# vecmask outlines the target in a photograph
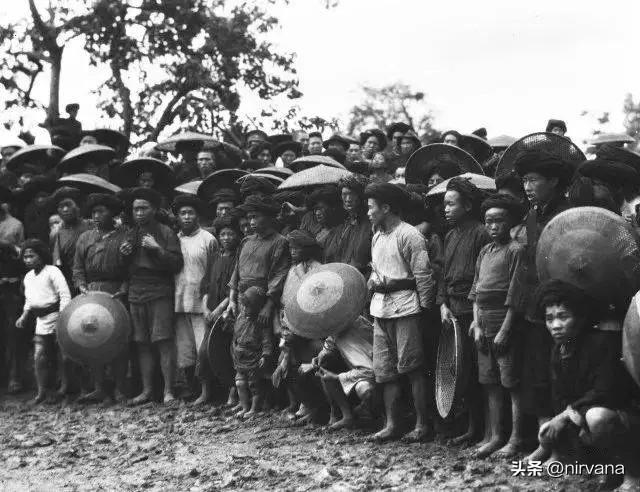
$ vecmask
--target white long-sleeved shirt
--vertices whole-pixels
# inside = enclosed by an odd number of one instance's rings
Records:
[[[59,302],[60,304],[60,311],[62,311],[71,300],[70,292],[66,281],[62,273],[57,267],[50,265],[45,265],[43,269],[37,274],[32,269],[24,276],[24,284],[25,298],[24,311],[26,312],[33,308],[45,308]],[[55,333],[59,313],[55,312],[42,317],[37,318],[35,333],[37,335],[49,335]]]

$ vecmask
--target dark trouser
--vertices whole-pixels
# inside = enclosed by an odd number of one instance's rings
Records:
[[[523,360],[521,385],[522,389],[522,400],[523,412],[538,417],[550,417],[554,415],[551,406],[550,373],[550,357],[553,341],[544,324],[524,321],[522,332],[523,343],[522,356]]]
[[[28,352],[33,329],[29,330],[27,326],[20,329],[16,328],[15,323],[22,309],[23,300],[19,290],[19,282],[9,283],[0,284],[0,343],[3,348],[1,356],[2,377],[8,381],[20,381]]]

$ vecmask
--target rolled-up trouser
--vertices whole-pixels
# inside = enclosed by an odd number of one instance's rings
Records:
[[[179,368],[183,368],[195,366],[198,356],[198,352],[202,344],[206,330],[206,324],[204,317],[201,313],[175,313],[175,339],[177,355],[177,364]]]

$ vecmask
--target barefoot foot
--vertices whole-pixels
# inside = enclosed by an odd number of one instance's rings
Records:
[[[99,403],[104,402],[107,397],[106,393],[101,390],[96,390],[92,392],[84,395],[83,395],[77,399],[77,403]]]
[[[485,458],[489,456],[498,450],[502,447],[503,443],[499,438],[491,440],[486,444],[478,449],[475,453],[475,457],[479,459]]]
[[[343,418],[332,423],[328,425],[327,430],[331,431],[335,431],[343,429],[350,429],[354,427],[354,418],[349,418],[343,417]]]
[[[550,450],[546,449],[540,446],[532,453],[523,459],[524,462],[530,462],[537,461],[541,462],[546,460],[550,455]]]
[[[424,427],[416,428],[409,433],[403,436],[401,440],[406,443],[411,443],[426,442],[430,434],[429,428],[425,426]]]
[[[385,427],[381,430],[370,437],[370,441],[380,443],[396,439],[400,436],[396,428],[392,427]]]
[[[523,442],[519,440],[509,440],[505,446],[504,446],[495,453],[496,456],[502,458],[510,458],[518,454],[522,450]]]
[[[140,405],[151,402],[152,401],[152,397],[151,393],[148,393],[144,392],[132,399],[127,402],[129,406],[135,406]]]

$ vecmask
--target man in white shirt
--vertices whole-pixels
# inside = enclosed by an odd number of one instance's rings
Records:
[[[415,228],[402,220],[400,214],[407,197],[406,192],[396,185],[388,183],[376,183],[368,186],[366,190],[368,201],[368,216],[375,230],[372,242],[372,273],[367,286],[373,293],[369,312],[374,318],[373,363],[376,382],[383,385],[386,420],[385,427],[373,436],[374,441],[384,441],[397,437],[400,427],[397,414],[401,393],[399,377],[405,374],[410,380],[416,414],[415,429],[402,439],[409,442],[423,441],[429,433],[427,410],[427,392],[425,358],[420,320],[421,311],[432,308],[435,298],[435,284],[428,256],[426,240]]]

